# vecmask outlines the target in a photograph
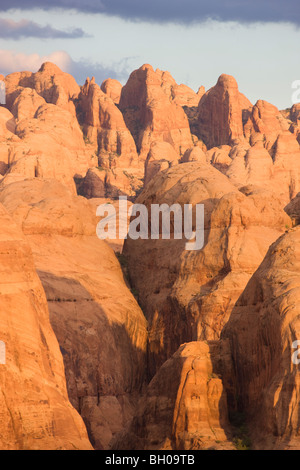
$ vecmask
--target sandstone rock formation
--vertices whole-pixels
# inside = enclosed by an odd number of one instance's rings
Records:
[[[36,179],[9,184],[0,192],[0,199],[23,230],[32,249],[36,268],[45,290],[48,302],[51,322],[63,354],[69,395],[71,402],[85,420],[92,444],[97,449],[107,449],[114,434],[121,431],[132,415],[134,407],[134,398],[143,384],[145,377],[146,321],[133,295],[125,283],[121,269],[117,259],[107,244],[96,237],[96,228],[97,220],[91,205],[86,199],[72,195],[65,187],[56,181]]]
[[[232,369],[224,372],[223,379],[229,395],[230,406],[246,413],[250,426],[254,447],[261,449],[299,448],[299,365],[293,363],[292,358],[297,349],[293,347],[293,342],[298,341],[300,336],[299,313],[300,278],[299,274],[300,252],[300,229],[296,227],[288,232],[271,246],[263,262],[248,284],[238,301],[222,336],[223,340],[229,342],[233,362]]]
[[[289,129],[289,126],[286,120],[275,106],[263,100],[259,100],[254,106],[247,122],[245,125],[245,137],[249,139],[257,134],[261,134],[263,139],[264,145],[267,150],[271,150],[279,135],[284,131]]]
[[[16,98],[23,88],[29,88],[33,89],[49,103],[57,105],[76,115],[75,106],[74,102],[78,97],[80,90],[79,86],[71,75],[63,72],[54,64],[49,62],[45,62],[37,73],[23,72],[10,74],[5,79],[7,103],[9,110]]]
[[[199,340],[217,340],[230,315],[235,303],[252,275],[258,267],[271,244],[293,223],[283,210],[280,199],[274,198],[273,194],[259,188],[249,187],[238,191],[225,176],[208,164],[186,163],[159,174],[150,182],[136,202],[146,204],[147,208],[152,204],[205,204],[205,247],[199,251],[185,251],[185,240],[125,240],[124,253],[128,259],[130,275],[149,323],[149,369],[153,375],[159,366],[184,342]],[[139,265],[136,260],[143,258],[143,264]]]
[[[168,83],[164,83],[163,74],[160,70],[154,71],[150,65],[143,65],[142,67],[131,74],[127,84],[123,87],[120,102],[120,108],[123,113],[126,124],[134,138],[141,157],[146,160],[152,141],[164,141],[170,143],[178,154],[183,155],[186,149],[192,146],[192,142],[188,120],[182,108],[174,102],[170,101],[170,87]]]
[[[14,223],[1,204],[0,209],[1,228],[0,243],[0,330],[1,339],[6,345],[6,364],[0,366],[1,387],[0,404],[0,419],[1,425],[0,446],[1,450],[86,450],[91,448],[84,425],[78,414],[72,407],[68,399],[62,357],[55,337],[50,325],[46,297],[35,269],[30,249],[20,229]]]
[[[232,183],[239,187],[250,184],[258,185],[274,193],[282,202],[282,207],[289,203],[296,195],[300,189],[300,147],[294,135],[288,131],[284,131],[278,135],[275,142],[272,147],[272,155],[266,150],[263,139],[260,133],[251,147],[246,144],[239,144],[233,147],[229,154],[232,161],[225,172]]]
[[[214,362],[218,362],[218,348],[216,344],[206,344],[201,341],[182,345],[177,352],[163,365],[150,383],[145,394],[141,399],[131,426],[119,436],[114,444],[114,448],[120,449],[133,450],[137,448],[144,450],[197,450],[212,449],[217,450],[234,449],[233,444],[227,441],[225,430],[229,430],[226,399],[221,380],[215,372]]]
[[[0,449],[91,449],[160,450],[179,450],[250,448],[261,449],[299,449],[298,365],[291,360],[298,334],[300,187],[300,104],[282,111],[261,99],[254,106],[240,93],[235,78],[222,74],[215,86],[206,92],[201,86],[197,93],[185,85],[178,85],[170,73],[145,65],[133,72],[124,88],[117,80],[106,79],[99,88],[92,77],[83,87],[53,64],[45,63],[37,73],[21,72],[5,76],[7,106],[0,106],[0,304],[0,426]],[[151,204],[176,204],[179,212],[188,204],[193,205],[193,230],[202,228],[196,224],[196,204],[204,204],[204,243],[200,250],[190,251],[186,240],[174,237],[176,215],[170,214],[171,239],[127,239],[123,248],[123,240],[98,240],[96,209],[101,203],[114,208],[119,216],[118,197],[125,196],[133,203],[145,204],[149,212],[148,231],[151,226]],[[7,365],[2,363],[2,340],[7,344]],[[130,222],[129,213],[122,216]]]
[[[143,163],[138,156],[133,138],[126,126],[121,112],[110,97],[106,95],[94,81],[88,79],[82,89],[79,99],[79,118],[82,123],[86,139],[92,143],[98,159],[98,165],[100,169],[105,169],[108,178],[112,181],[111,185],[114,185],[122,191],[124,184],[127,189],[124,193],[131,196],[135,195],[142,185],[143,173]],[[113,197],[111,191],[107,197]]]
[[[219,77],[217,84],[206,93],[200,100],[198,111],[198,134],[202,139],[208,148],[216,147],[220,145],[231,145],[235,139],[244,140],[243,119],[243,113],[245,118],[252,107],[251,103],[244,95],[239,92],[238,86],[236,81],[233,77],[224,74]]]
[[[112,99],[115,104],[119,104],[121,93],[122,88],[122,84],[117,80],[113,79],[106,79],[101,85],[101,90],[105,93]]]
[[[159,172],[169,168],[174,165],[178,164],[179,160],[179,156],[171,145],[167,142],[163,142],[155,141],[151,145],[145,164],[145,173],[144,184],[147,185],[152,178]]]

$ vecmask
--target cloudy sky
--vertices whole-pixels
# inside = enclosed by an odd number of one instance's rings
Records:
[[[203,84],[207,89],[215,84],[219,75],[225,73],[235,76],[243,93],[253,102],[263,98],[281,108],[291,107],[292,83],[300,79],[299,47],[300,43],[300,9],[299,0],[211,0],[9,0],[0,0],[0,73],[5,75],[15,71],[26,70],[37,71],[42,63],[47,60],[54,62],[65,71],[73,74],[79,83],[83,84],[87,76],[94,76],[99,84],[107,77],[116,78],[125,84],[131,71],[146,63],[162,70],[169,70],[178,83],[184,83],[196,90]]]

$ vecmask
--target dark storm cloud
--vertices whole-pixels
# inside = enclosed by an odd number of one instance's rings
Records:
[[[11,20],[5,19],[0,19],[0,38],[17,40],[23,38],[27,38],[31,37],[45,39],[49,38],[54,39],[73,39],[86,37],[86,35],[81,28],[77,28],[70,31],[65,31],[59,30],[54,28],[49,25],[41,26],[34,22],[26,20],[22,20],[19,22],[15,22]]]
[[[82,12],[97,13],[104,13],[121,17],[125,19],[164,22],[174,22],[185,23],[200,22],[210,18],[226,21],[238,21],[243,23],[264,22],[280,22],[285,21],[300,25],[300,13],[299,0],[205,0],[88,0],[84,1],[80,0],[12,0],[8,1],[0,0],[0,11],[7,11],[12,8],[27,9],[37,8],[48,9],[60,7],[66,9],[75,9]]]

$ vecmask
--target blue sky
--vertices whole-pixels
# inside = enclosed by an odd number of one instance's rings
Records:
[[[117,78],[125,84],[131,71],[146,63],[163,70],[169,70],[178,83],[184,83],[196,90],[203,84],[207,89],[215,84],[220,74],[225,73],[232,75],[238,80],[240,90],[253,102],[259,99],[270,101],[281,109],[291,106],[292,82],[300,79],[299,54],[300,36],[299,19],[300,7],[296,0],[281,2],[274,0],[253,1],[237,0],[226,2],[215,0],[208,2],[189,0],[158,1],[128,0],[89,0],[83,3],[76,0],[65,0],[41,1],[29,0],[4,2],[0,0],[0,73],[6,74],[18,70],[37,70],[43,61],[52,60],[64,70],[73,74],[79,83],[83,83],[86,77],[94,75],[100,84],[107,77]],[[19,9],[8,10],[8,4]],[[51,4],[63,7],[52,9]]]

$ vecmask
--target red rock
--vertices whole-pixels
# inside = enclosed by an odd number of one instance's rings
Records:
[[[248,99],[239,92],[236,80],[231,76],[223,74],[220,77],[216,85],[207,92],[200,100],[198,111],[198,132],[200,136],[209,149],[221,145],[231,145],[235,139],[244,140],[243,123],[243,112],[247,112],[252,106]]]
[[[133,450],[137,449],[146,450],[184,450],[182,451],[211,449],[218,450],[234,450],[233,444],[227,440],[229,429],[226,399],[221,380],[215,372],[215,363],[219,361],[217,348],[215,344],[206,344],[202,342],[194,342],[181,346],[177,352],[166,362],[162,366],[149,385],[145,394],[141,399],[131,426],[128,430],[119,435],[113,445],[116,450]]]
[[[169,168],[174,165],[178,164],[179,160],[179,155],[175,151],[173,147],[167,142],[163,142],[155,141],[151,145],[145,164],[145,173],[144,184],[147,185],[152,178],[159,172]]]
[[[300,337],[298,308],[300,291],[300,250],[300,231],[298,226],[288,232],[272,245],[261,265],[252,278],[238,301],[222,336],[230,345],[233,364],[231,369],[225,369],[223,377],[229,396],[230,407],[245,413],[251,433],[254,449],[288,449],[299,448],[299,402],[298,398],[299,382],[299,365],[292,363],[292,356],[298,349],[292,347],[292,343]]]
[[[68,400],[63,363],[58,344],[50,325],[46,297],[34,266],[31,251],[19,227],[16,226],[1,205],[0,209],[1,229],[0,256],[1,260],[0,277],[1,294],[0,299],[0,335],[6,346],[6,364],[0,366],[1,389],[0,406],[0,417],[1,427],[0,446],[2,450],[58,450],[91,449],[84,424]]]
[[[277,108],[271,104],[263,100],[259,100],[254,106],[252,110],[251,114],[245,126],[245,134],[246,138],[250,139],[254,135],[258,133],[262,134],[264,144],[267,150],[271,150],[279,134],[288,129],[289,127],[287,122]]]
[[[144,383],[147,327],[146,321],[133,295],[127,286],[119,263],[112,250],[105,242],[96,238],[96,225],[98,221],[90,203],[84,198],[72,195],[65,187],[56,181],[46,181],[35,179],[11,184],[1,191],[0,199],[26,234],[27,239],[32,249],[35,265],[45,290],[49,307],[51,323],[63,353],[69,397],[72,404],[80,412],[86,423],[93,446],[97,449],[108,449],[110,441],[115,434],[123,429],[133,414],[136,395]]]
[[[78,97],[80,90],[79,86],[71,75],[63,72],[54,64],[48,62],[43,64],[37,73],[24,72],[20,73],[15,73],[7,76],[5,80],[7,93],[7,104],[9,108],[22,88],[32,88],[49,103],[57,105],[69,111],[76,116],[76,114],[74,102]]]
[[[183,155],[186,149],[192,146],[192,142],[188,120],[182,108],[174,103],[170,101],[169,95],[170,91],[169,79],[165,84],[163,89],[163,74],[159,69],[155,72],[150,65],[143,65],[142,67],[131,74],[127,84],[123,87],[120,102],[120,109],[122,110],[126,124],[134,138],[141,156],[145,160],[147,156],[152,142],[155,141],[164,141],[170,143],[178,154]]]
[[[187,163],[174,167],[156,176],[146,187],[136,202],[147,204],[191,204],[203,203],[205,207],[205,245],[202,250],[191,252],[185,251],[185,240],[126,240],[124,249],[129,265],[130,277],[134,287],[139,293],[139,299],[149,323],[149,370],[153,373],[182,343],[196,340],[218,340],[222,330],[229,318],[235,303],[252,275],[258,267],[271,244],[293,223],[283,210],[281,200],[263,189],[243,188],[244,194],[231,185],[227,177],[208,164]]]
[[[122,84],[118,81],[114,79],[110,79],[105,80],[101,85],[101,90],[112,99],[115,104],[119,104],[122,88]]]

